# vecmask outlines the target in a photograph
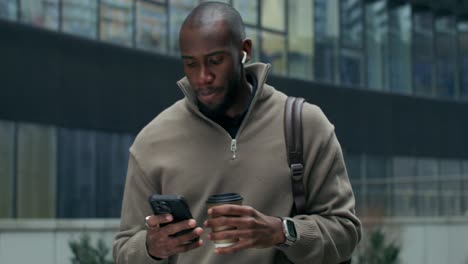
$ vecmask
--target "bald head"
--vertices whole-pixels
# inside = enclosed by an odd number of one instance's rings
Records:
[[[218,2],[203,2],[191,11],[183,23],[181,30],[185,28],[200,28],[212,25],[218,23],[224,23],[227,28],[230,32],[231,38],[234,43],[239,43],[245,39],[245,30],[243,22],[241,17],[239,13],[231,6],[227,4]]]

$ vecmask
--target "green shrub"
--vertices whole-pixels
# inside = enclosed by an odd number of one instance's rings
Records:
[[[359,253],[358,258],[359,264],[394,264],[398,263],[398,258],[400,251],[400,247],[393,242],[389,242],[384,232],[379,228],[375,228],[369,233],[368,240],[364,241],[363,248]]]
[[[114,262],[106,259],[106,257],[110,251],[108,247],[107,247],[102,239],[98,239],[96,247],[94,247],[91,243],[89,234],[83,233],[78,241],[69,241],[69,246],[73,254],[71,261],[72,264],[111,264]]]

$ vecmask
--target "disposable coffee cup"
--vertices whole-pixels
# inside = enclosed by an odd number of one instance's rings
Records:
[[[217,206],[227,204],[242,205],[243,199],[239,194],[235,193],[221,193],[219,194],[211,195],[206,202],[208,209]],[[233,245],[238,240],[225,239],[227,240],[218,240],[214,241],[214,244],[216,248],[221,247],[225,247]],[[223,226],[221,227],[213,228],[212,231],[214,232],[218,232],[226,230],[231,230],[236,228],[234,227],[227,226]]]

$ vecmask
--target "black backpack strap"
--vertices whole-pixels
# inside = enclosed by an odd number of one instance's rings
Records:
[[[302,98],[288,97],[285,105],[284,122],[284,129],[286,145],[288,156],[288,161],[290,168],[290,173],[292,180],[292,186],[294,201],[293,211],[292,216],[299,214],[305,214],[305,195],[303,179],[304,173],[303,147],[302,112],[302,107],[305,100]],[[351,264],[351,259],[350,259],[339,264]]]
[[[288,97],[285,105],[284,122],[284,129],[286,144],[288,155],[288,161],[290,168],[290,175],[292,179],[292,187],[294,200],[293,215],[301,214],[305,214],[305,194],[303,181],[304,169],[302,140],[302,106],[305,100],[302,98]]]

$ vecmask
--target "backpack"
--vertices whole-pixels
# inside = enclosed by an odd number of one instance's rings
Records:
[[[305,190],[303,182],[304,171],[302,122],[302,107],[305,100],[304,98],[299,98],[288,96],[285,106],[284,119],[284,130],[286,145],[288,156],[288,161],[292,183],[293,197],[293,210],[291,215],[294,216],[298,214],[305,214]],[[339,264],[351,264],[351,259],[350,259]]]

